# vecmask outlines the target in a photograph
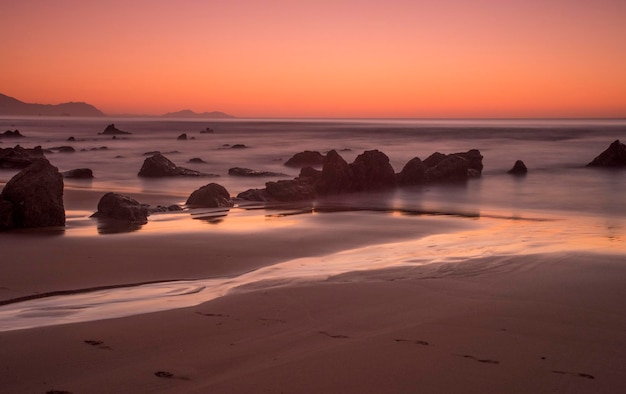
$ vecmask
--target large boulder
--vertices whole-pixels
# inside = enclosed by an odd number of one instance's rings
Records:
[[[209,208],[224,207],[231,207],[234,205],[229,193],[223,186],[215,183],[210,183],[193,192],[186,201],[186,205],[192,208],[205,207]]]
[[[324,161],[324,155],[317,151],[305,151],[297,153],[285,162],[285,166],[297,168],[302,168],[307,166],[312,167],[319,167],[323,165]]]
[[[63,178],[56,167],[52,166],[46,158],[40,158],[14,176],[5,186],[0,196],[0,200],[9,201],[13,207],[13,226],[18,227],[34,227],[65,226],[65,212],[63,202]]]
[[[249,189],[245,191],[238,194],[237,199],[249,201],[264,202],[272,201],[272,197],[268,194],[266,189],[264,188],[262,189]]]
[[[450,182],[467,180],[468,178],[469,162],[465,159],[457,155],[448,155],[445,159],[441,160],[438,164],[433,167],[427,168],[425,174],[427,182]]]
[[[292,180],[283,180],[275,182],[266,182],[266,189],[265,189],[271,200],[286,202],[307,200],[315,198],[315,189],[310,183],[296,179]]]
[[[397,184],[401,186],[405,186],[418,185],[424,183],[426,180],[426,174],[425,176],[426,167],[422,161],[417,156],[407,162],[400,173],[397,176]]]
[[[389,161],[389,158],[383,153],[377,150],[370,150],[363,153],[356,158],[354,162],[349,165],[352,177],[352,190],[356,192],[365,191],[374,191],[391,189],[396,186],[396,179],[395,172]]]
[[[211,176],[197,171],[177,166],[175,164],[160,153],[157,153],[152,156],[145,159],[143,164],[138,174],[141,177],[160,177],[183,176]]]
[[[13,148],[0,148],[0,168],[17,169],[21,169],[25,168],[34,162],[34,161],[45,157],[43,149],[39,146],[31,149],[25,148],[17,145]]]
[[[626,167],[626,145],[622,143],[618,140],[615,140],[608,148],[586,165],[588,167]]]
[[[339,194],[353,191],[353,176],[349,165],[335,150],[331,150],[326,155],[320,177],[315,186],[316,193],[320,195],[328,195]]]
[[[97,207],[98,211],[91,216],[93,217],[111,219],[143,224],[147,223],[147,218],[149,214],[149,206],[142,204],[128,196],[112,192],[109,192],[102,196]]]

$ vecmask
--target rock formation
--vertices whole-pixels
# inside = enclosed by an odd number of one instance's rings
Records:
[[[31,164],[36,160],[45,157],[43,149],[39,146],[31,149],[23,148],[17,144],[14,148],[0,148],[0,168],[17,169],[21,169],[25,168]]]
[[[209,208],[222,207],[231,207],[234,205],[228,192],[223,186],[215,183],[210,183],[194,191],[189,197],[185,204],[192,208],[205,207]]]
[[[626,145],[622,143],[618,140],[615,140],[608,148],[586,165],[588,167],[626,167]]]
[[[292,180],[284,180],[266,183],[265,189],[251,189],[241,193],[237,197],[244,200],[261,201],[294,201],[312,199],[317,197],[349,193],[387,190],[399,186],[417,185],[436,182],[452,182],[465,181],[470,178],[480,176],[483,168],[481,153],[476,149],[465,152],[450,154],[435,153],[422,162],[419,158],[414,158],[407,163],[399,174],[395,173],[386,155],[378,150],[366,151],[349,164],[334,150],[329,151],[325,157],[321,171],[308,167],[302,168],[299,176]]]
[[[63,172],[62,174],[64,178],[73,179],[90,179],[94,178],[92,169],[87,168],[77,168],[79,169],[74,169]]]
[[[142,224],[147,223],[147,218],[149,214],[149,206],[142,204],[130,197],[118,193],[108,192],[100,200],[97,207],[98,211],[92,215],[92,217],[118,220]]]
[[[297,168],[310,167],[321,167],[324,162],[324,156],[320,152],[314,151],[302,151],[304,152],[297,153],[285,162],[285,166]]]
[[[233,176],[250,177],[270,177],[283,176],[287,176],[286,174],[266,171],[256,171],[251,169],[238,167],[233,167],[228,170],[229,175]]]
[[[132,133],[120,130],[116,128],[114,124],[109,124],[104,130],[104,131],[98,134],[103,135],[125,135],[132,134]]]
[[[177,140],[187,140],[187,134],[185,133],[182,134],[177,137]]]
[[[7,138],[23,138],[24,136],[17,129],[15,130],[7,130],[3,133],[0,134],[0,137]]]
[[[514,165],[507,173],[514,175],[526,175],[528,171],[528,170],[525,164],[522,160],[517,160],[514,164]]]
[[[5,186],[0,195],[0,201],[4,201],[2,211],[5,218],[1,219],[6,223],[6,217],[8,210],[7,201],[12,205],[12,226],[17,227],[34,227],[65,226],[65,214],[63,202],[63,178],[56,167],[52,166],[47,159],[41,158],[36,160],[13,177]]]
[[[200,172],[182,167],[177,166],[172,162],[160,153],[157,153],[152,156],[145,159],[143,164],[138,174],[141,177],[160,177],[183,176],[218,176],[211,174],[204,174]]]

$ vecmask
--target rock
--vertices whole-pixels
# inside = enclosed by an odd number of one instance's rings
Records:
[[[192,208],[203,207],[211,208],[218,207],[231,207],[234,205],[227,190],[221,185],[214,183],[210,183],[193,192],[187,200],[186,205]]]
[[[0,231],[10,229],[14,227],[13,218],[13,205],[11,202],[0,199]]]
[[[56,147],[53,147],[48,149],[49,151],[63,153],[73,153],[76,151],[75,148],[74,148],[70,146],[60,146]]]
[[[104,130],[104,131],[98,134],[103,135],[127,135],[132,134],[132,133],[120,130],[116,128],[114,124],[109,124]]]
[[[17,144],[14,148],[0,148],[0,168],[19,169],[25,168],[31,164],[36,160],[41,158],[45,158],[43,149],[39,146],[31,149],[23,148]]]
[[[463,181],[468,179],[469,162],[465,159],[456,155],[448,155],[445,159],[441,160],[438,164],[433,167],[427,168],[425,173],[427,182],[446,182]]]
[[[205,161],[200,158],[193,158],[188,160],[189,163],[204,164],[207,162]]]
[[[400,173],[397,176],[397,181],[398,185],[403,186],[419,185],[426,181],[426,174],[425,176],[426,167],[422,161],[417,157],[415,157],[407,162]]]
[[[514,165],[508,172],[509,174],[518,175],[526,175],[528,170],[525,164],[522,160],[517,160],[514,164]]]
[[[273,200],[269,194],[268,194],[266,189],[250,189],[245,191],[238,194],[236,198],[250,201],[254,201],[265,202]]]
[[[65,141],[71,142],[75,142],[76,141],[75,137],[71,136]]]
[[[272,200],[281,201],[283,202],[298,201],[313,199],[316,195],[313,185],[297,179],[291,180],[282,180],[275,182],[267,182],[265,190]]]
[[[325,195],[339,194],[353,191],[353,178],[352,173],[348,164],[335,150],[331,150],[326,155],[321,173],[319,178],[315,185],[316,194]]]
[[[13,207],[13,226],[18,227],[34,227],[65,226],[65,214],[63,202],[63,178],[56,167],[52,166],[46,158],[40,158],[14,176],[5,186],[0,196],[2,200],[10,202]]]
[[[147,223],[147,218],[149,214],[149,209],[147,205],[142,204],[128,196],[112,192],[109,192],[101,197],[97,207],[97,212],[92,215],[92,217],[118,220],[142,224]]]
[[[187,134],[185,133],[182,134],[177,137],[177,140],[187,140]]]
[[[476,149],[471,149],[470,151],[458,153],[453,154],[460,157],[468,161],[468,166],[470,170],[476,170],[480,176],[480,174],[482,172],[483,166],[482,161],[483,157],[480,153],[480,151]]]
[[[305,167],[301,168],[300,173],[297,179],[307,182],[313,185],[320,179],[321,175],[321,171],[315,169],[311,167]]]
[[[4,133],[0,134],[0,137],[7,138],[24,138],[24,134],[23,136],[17,129],[13,131],[9,130],[6,130]]]
[[[256,171],[251,169],[238,167],[235,167],[228,170],[229,175],[233,176],[252,177],[266,177],[283,176],[287,176],[286,174],[264,171]]]
[[[626,167],[626,145],[622,143],[618,140],[615,140],[608,148],[586,165],[588,167]]]
[[[366,191],[374,191],[391,189],[396,186],[396,177],[394,169],[389,162],[389,158],[383,153],[377,150],[370,150],[363,153],[356,158],[354,162],[349,165],[352,176],[352,190],[357,192]]]
[[[137,176],[146,177],[159,177],[182,176],[213,176],[209,174],[204,174],[197,171],[177,166],[164,156],[159,153],[145,159],[143,164]]]
[[[243,144],[235,144],[231,146],[230,149],[242,149],[247,148],[247,146]]]
[[[214,130],[208,127],[205,129],[200,131],[201,134],[214,133]]]
[[[304,152],[297,153],[285,162],[285,166],[298,168],[302,168],[306,166],[313,167],[321,167],[324,162],[324,156],[320,152],[314,151],[302,151]]]
[[[442,161],[448,156],[446,155],[438,152],[434,152],[436,153],[431,154],[428,158],[423,161],[423,165],[427,168],[435,167],[438,164]]]
[[[174,205],[164,206],[159,205],[155,207],[148,207],[149,213],[157,213],[174,212],[178,212],[183,211],[183,208],[177,205]]]
[[[74,169],[63,172],[62,174],[64,178],[75,179],[90,179],[94,178],[92,169],[87,168],[80,168],[78,169]]]

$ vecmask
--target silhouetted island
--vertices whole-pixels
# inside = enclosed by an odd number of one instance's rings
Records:
[[[0,93],[0,115],[42,116],[73,116],[98,117],[106,115],[94,106],[83,102],[70,102],[58,104],[44,104],[26,103],[12,97]]]

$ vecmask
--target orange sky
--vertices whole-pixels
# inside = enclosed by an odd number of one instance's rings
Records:
[[[361,1],[321,0],[306,2],[280,0],[270,1],[202,1],[122,0],[94,1],[0,0],[0,45],[2,56],[0,92],[27,102],[48,103],[87,101],[108,114],[133,113],[154,115],[188,108],[197,112],[219,110],[243,117],[626,117],[626,0],[479,1]]]

